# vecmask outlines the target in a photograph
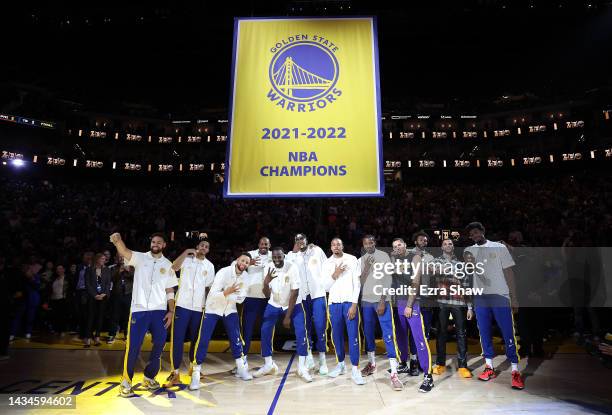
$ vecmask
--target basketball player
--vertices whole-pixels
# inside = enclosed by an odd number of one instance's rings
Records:
[[[418,376],[419,372],[416,349],[412,333],[410,333],[408,321],[399,310],[398,304],[400,301],[405,305],[406,296],[400,295],[396,295],[394,299],[395,301],[395,311],[399,324],[395,324],[395,333],[398,346],[400,353],[398,357],[400,362],[397,370],[399,374],[408,374],[411,376]],[[395,238],[392,243],[392,250],[391,259],[394,264],[399,261],[402,265],[410,262],[409,255],[405,241],[401,238]],[[403,272],[392,274],[392,287],[397,289],[411,285],[410,275]],[[391,368],[387,371],[391,374]]]
[[[397,302],[398,312],[408,324],[415,343],[419,364],[424,374],[424,378],[422,383],[419,388],[419,392],[428,392],[434,387],[433,378],[431,372],[431,354],[425,332],[425,328],[419,302],[419,294],[421,282],[421,276],[423,264],[421,256],[413,251],[408,253],[405,264],[404,276],[411,280],[411,286],[413,291],[408,293],[408,298],[400,297]]]
[[[270,241],[266,236],[259,239],[258,249],[250,251],[251,259],[250,265],[245,276],[246,292],[246,297],[243,303],[241,316],[242,336],[244,343],[244,352],[245,358],[249,351],[254,327],[255,323],[258,318],[262,320],[263,314],[267,304],[267,300],[263,292],[264,268],[271,262]]]
[[[476,264],[482,264],[484,268],[484,273],[474,273],[474,288],[483,288],[483,294],[474,296],[474,306],[485,362],[485,369],[477,378],[482,381],[489,381],[497,376],[492,363],[494,352],[492,337],[492,325],[494,319],[500,329],[505,343],[506,356],[510,360],[512,369],[511,384],[513,389],[524,389],[524,382],[518,368],[519,357],[517,351],[513,317],[513,308],[517,311],[518,305],[515,295],[514,276],[512,268],[515,264],[506,246],[502,243],[486,240],[484,226],[478,222],[473,222],[467,225],[466,230],[474,244],[464,250],[473,255]]]
[[[180,271],[180,282],[178,291],[176,295],[176,304],[174,317],[171,328],[171,339],[170,358],[172,371],[164,387],[170,387],[181,384],[179,371],[182,360],[185,336],[188,330],[191,341],[189,353],[189,361],[193,363],[195,347],[206,298],[206,294],[213,282],[215,273],[214,266],[206,257],[210,247],[208,240],[201,240],[195,249],[187,249],[173,262],[172,267],[175,271]]]
[[[357,258],[352,255],[343,252],[343,241],[339,238],[334,238],[331,242],[332,256],[325,261],[322,272],[326,287],[329,291],[329,309],[332,332],[332,340],[336,353],[338,364],[333,370],[329,372],[328,376],[334,378],[345,373],[345,364],[344,333],[345,327],[348,334],[349,355],[352,366],[352,379],[358,386],[366,383],[358,369],[360,353],[359,324],[359,315],[358,304],[360,289],[360,276]]]
[[[250,254],[245,252],[240,255],[230,266],[222,268],[216,274],[206,302],[205,313],[200,325],[199,334],[196,344],[192,375],[189,388],[194,391],[200,388],[201,365],[207,354],[209,343],[218,320],[222,320],[229,339],[232,355],[235,360],[237,369],[236,376],[246,381],[253,379],[243,359],[243,345],[240,333],[239,319],[237,313],[236,304],[244,301],[246,294],[246,288],[244,282],[245,275],[251,259]]]
[[[179,284],[171,262],[161,254],[166,245],[165,237],[158,232],[151,236],[150,251],[146,253],[133,251],[127,248],[119,233],[115,233],[110,236],[110,240],[116,248],[119,255],[123,257],[127,265],[135,268],[130,314],[126,339],[126,348],[124,362],[123,376],[120,386],[120,397],[133,397],[132,381],[135,366],[145,334],[150,331],[152,336],[153,346],[148,363],[144,371],[143,387],[152,391],[159,389],[160,385],[155,379],[161,367],[161,357],[167,334],[167,328],[171,325],[175,307],[174,288]]]
[[[391,274],[384,272],[384,265],[391,262],[389,255],[381,250],[376,249],[376,242],[374,236],[366,235],[361,239],[365,253],[358,261],[360,269],[360,283],[363,288],[361,303],[364,322],[363,326],[366,343],[366,350],[368,358],[368,362],[361,372],[362,376],[370,376],[376,371],[375,348],[375,330],[377,322],[380,323],[391,370],[391,385],[394,390],[403,390],[403,385],[398,376],[397,371],[398,363],[397,358],[399,354],[395,337],[393,311],[390,302],[385,295],[375,295],[375,284],[385,288],[391,288]],[[382,264],[382,277],[374,275],[374,264]]]
[[[274,328],[278,319],[282,317],[284,327],[290,329],[293,322],[296,339],[296,347],[299,361],[297,375],[307,382],[312,382],[312,378],[305,364],[308,348],[308,342],[305,324],[305,315],[300,296],[300,280],[299,273],[295,265],[285,260],[285,255],[281,247],[273,248],[272,255],[273,264],[266,266],[266,276],[263,283],[264,294],[269,298],[265,311],[261,331],[261,340],[262,356],[265,362],[261,368],[254,373],[254,377],[260,377],[269,374],[274,374],[278,373],[278,367],[272,358]]]
[[[309,244],[306,235],[300,233],[295,236],[293,251],[287,254],[286,260],[294,263],[298,268],[300,275],[300,293],[306,314],[307,325],[305,330],[309,336],[309,344],[318,352],[319,362],[319,374],[324,376],[328,374],[328,368],[326,362],[327,340],[327,328],[328,320],[327,311],[326,290],[322,278],[322,267],[327,258],[322,249],[314,244]],[[306,363],[307,369],[313,369],[315,365],[311,350],[309,349]]]
[[[419,231],[413,234],[412,240],[415,246],[410,252],[412,252],[419,255],[424,264],[426,264],[434,260],[433,255],[426,251],[428,244],[428,235],[423,231]],[[430,329],[433,317],[433,312],[432,307],[424,305],[421,310],[425,328],[426,337],[429,338]],[[421,284],[430,287],[429,273],[421,273]],[[424,296],[420,299],[424,303],[429,299]]]

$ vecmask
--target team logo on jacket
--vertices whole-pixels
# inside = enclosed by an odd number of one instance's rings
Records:
[[[335,54],[338,48],[333,42],[318,35],[301,34],[303,35],[291,36],[277,43],[270,50],[273,54],[269,67],[269,80],[272,87],[267,94],[267,98],[276,105],[288,111],[295,112],[311,112],[322,109],[336,101],[342,94],[341,90],[335,87],[339,77],[339,64]]]

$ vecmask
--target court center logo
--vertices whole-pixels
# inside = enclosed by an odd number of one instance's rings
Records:
[[[342,95],[342,91],[337,88],[340,70],[338,60],[335,53],[339,48],[328,40],[316,35],[309,40],[307,35],[286,38],[270,49],[273,54],[269,66],[269,80],[271,87],[267,96],[275,105],[292,112],[311,112],[323,109],[334,102]]]

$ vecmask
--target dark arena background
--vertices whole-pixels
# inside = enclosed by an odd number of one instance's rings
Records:
[[[612,414],[612,97],[612,3],[606,0],[271,1],[244,2],[184,1],[6,4],[2,13],[3,55],[0,65],[0,320],[0,411],[4,413],[161,414],[197,412],[216,414],[394,414],[403,412],[465,414]],[[224,198],[231,122],[232,42],[235,17],[375,17],[378,41],[384,197]],[[412,297],[390,294],[368,308],[365,290],[373,276],[367,259],[432,258],[444,262],[444,245],[455,246],[455,263],[468,264],[470,249],[499,240],[500,257],[488,252],[488,262],[502,261],[497,274],[488,267],[484,292],[495,287],[503,304],[485,305],[485,298],[422,296],[404,318]],[[285,292],[298,297],[288,329],[282,317],[262,325],[272,311],[283,314],[281,292],[263,281],[271,268],[288,282],[294,275],[300,286]],[[203,254],[215,268],[207,274],[207,301],[198,300],[197,312],[180,307],[182,290],[196,298],[198,273],[184,264],[205,264]],[[337,302],[339,281],[360,281],[360,300]],[[223,282],[259,277],[258,298],[240,296],[243,285]],[[137,309],[139,295],[160,296],[163,310]],[[302,291],[318,277],[332,284],[317,298]],[[318,247],[322,252],[320,273],[300,259]],[[338,267],[362,256],[352,277]],[[157,242],[163,249],[162,269],[155,272]],[[166,335],[160,362],[150,356]],[[339,348],[347,350],[345,366],[337,362]],[[205,359],[189,354],[192,341]],[[216,297],[226,304],[216,316]],[[357,303],[356,315],[341,307]],[[279,248],[287,255],[279,269]],[[173,341],[182,326],[183,340]]]

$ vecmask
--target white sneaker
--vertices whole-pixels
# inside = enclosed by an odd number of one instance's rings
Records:
[[[200,367],[194,367],[193,371],[192,372],[191,381],[189,387],[190,390],[198,390],[200,387],[200,371],[201,371]]]
[[[310,370],[313,369],[314,369],[315,365],[314,360],[312,354],[308,354],[306,357],[305,363],[306,369]]]
[[[248,381],[253,379],[253,377],[249,372],[245,366],[238,368],[237,371],[236,376],[240,378],[245,381]]]
[[[272,362],[272,365],[268,366],[266,364],[252,374],[256,378],[262,377],[266,375],[275,375],[277,374],[279,369],[275,362]]]
[[[231,375],[232,373],[235,377],[240,378],[239,374],[238,373],[238,369],[236,365],[231,371]],[[248,371],[248,361],[246,356],[245,355],[242,359],[244,363],[244,365],[247,371]]]
[[[309,383],[313,381],[313,379],[309,372],[307,368],[303,368],[305,369],[298,369],[297,372],[297,376],[301,378],[306,382]]]
[[[364,385],[366,382],[363,378],[359,370],[352,372],[352,379],[356,385]]]
[[[345,363],[341,362],[343,363],[338,363],[338,364],[332,371],[327,374],[330,377],[335,378],[341,375],[345,374],[346,370],[345,365]]]

